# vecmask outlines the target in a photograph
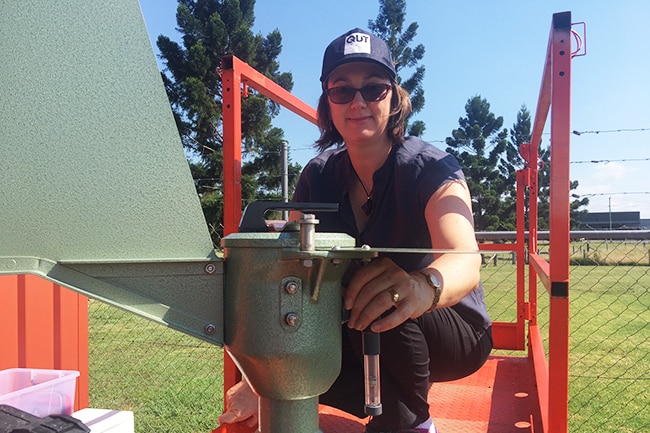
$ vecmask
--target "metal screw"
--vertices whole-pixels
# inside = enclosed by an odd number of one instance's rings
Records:
[[[287,325],[292,327],[297,326],[299,322],[299,318],[298,314],[294,313],[288,313],[285,317],[285,321]]]
[[[285,290],[287,293],[292,295],[297,293],[299,288],[298,284],[294,281],[288,281],[285,286]]]
[[[204,269],[207,274],[211,275],[215,273],[216,271],[216,267],[213,263],[209,263],[205,265]]]
[[[215,334],[216,330],[216,326],[213,324],[208,324],[204,327],[204,331],[207,335],[211,335]]]
[[[369,263],[373,260],[372,259],[368,257],[365,257],[361,259],[361,262],[365,264]],[[370,250],[371,248],[369,245],[365,244],[360,247],[363,250]]]

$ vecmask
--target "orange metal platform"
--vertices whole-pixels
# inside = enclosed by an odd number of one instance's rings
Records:
[[[543,431],[531,361],[526,357],[514,357],[492,356],[480,370],[467,378],[450,382],[434,384],[429,394],[432,418],[441,433],[531,433]],[[361,420],[331,407],[320,406],[320,427],[323,433],[363,433],[366,420]],[[212,433],[248,433],[252,430],[238,426],[224,426],[217,429]]]

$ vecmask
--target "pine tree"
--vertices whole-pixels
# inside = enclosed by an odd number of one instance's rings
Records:
[[[280,73],[277,58],[281,51],[282,41],[280,32],[276,29],[265,37],[253,34],[251,29],[254,23],[254,0],[179,0],[176,17],[179,31],[182,35],[182,45],[163,35],[158,36],[157,45],[166,68],[162,75],[182,141],[187,154],[206,218],[217,246],[222,232],[223,201],[222,190],[222,165],[221,80],[218,72],[223,56],[233,54],[288,90],[293,89],[292,73]],[[283,131],[271,126],[271,120],[278,112],[278,106],[250,89],[248,97],[242,100],[242,149],[245,160],[242,169],[242,198],[245,204],[256,199],[266,198],[279,199],[281,183],[280,168]],[[289,164],[290,180],[295,181],[301,167],[296,164]]]
[[[446,138],[447,152],[456,157],[464,171],[472,197],[475,227],[477,231],[512,230],[500,220],[504,207],[502,198],[506,190],[506,180],[499,168],[502,156],[506,149],[508,129],[501,129],[503,125],[503,118],[495,116],[490,110],[490,104],[478,95],[469,99],[465,106],[466,116],[459,119],[460,128],[452,130],[452,136]]]
[[[425,72],[425,66],[417,64],[424,57],[425,49],[423,45],[419,44],[413,48],[410,47],[417,34],[418,26],[417,22],[413,22],[404,29],[404,24],[406,12],[406,0],[380,0],[380,10],[376,19],[368,21],[369,30],[379,37],[386,41],[391,51],[398,75],[398,83],[409,92],[412,104],[413,114],[409,117],[407,133],[412,136],[423,136],[426,127],[424,122],[420,120],[412,121],[410,120],[413,115],[421,111],[425,103],[424,90],[422,83]],[[400,71],[404,72],[415,68],[410,77],[405,78],[400,75]]]
[[[510,130],[509,139],[506,145],[504,158],[500,161],[499,168],[504,180],[504,190],[502,194],[503,206],[500,217],[503,226],[510,230],[516,230],[516,211],[517,183],[516,181],[517,171],[524,167],[525,162],[521,155],[519,150],[521,145],[529,143],[531,136],[531,117],[529,112],[525,105],[522,105],[516,117],[516,122]]]

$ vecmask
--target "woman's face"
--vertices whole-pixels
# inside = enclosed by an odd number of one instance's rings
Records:
[[[366,101],[360,91],[355,92],[352,100],[347,103],[338,104],[332,102],[333,95],[328,98],[332,121],[344,140],[347,147],[356,143],[378,140],[385,140],[387,136],[386,131],[389,118],[392,93],[389,79],[381,67],[367,62],[351,62],[340,66],[333,71],[328,78],[327,89],[337,88],[346,86],[357,90],[368,85],[376,85],[389,87],[379,96],[385,96],[380,101]],[[380,88],[374,86],[375,96]]]

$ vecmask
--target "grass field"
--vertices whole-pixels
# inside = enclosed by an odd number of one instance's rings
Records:
[[[90,407],[135,411],[136,432],[207,433],[217,426],[216,419],[222,411],[223,379],[223,350],[220,348],[101,303],[90,301]]]
[[[589,266],[584,265],[571,267],[570,414],[569,423],[571,432],[650,432],[650,404],[649,387],[650,344],[648,340],[650,324],[650,266]],[[206,433],[216,426],[216,419],[222,409],[222,350],[195,339],[99,303],[92,301],[90,317],[90,374],[91,406],[135,411],[136,431],[140,433],[151,432]],[[502,261],[498,266],[486,266],[483,272],[489,308],[494,319],[500,321],[513,321],[516,315],[514,302],[515,266]],[[548,322],[548,301],[540,284],[539,320],[544,330]]]

